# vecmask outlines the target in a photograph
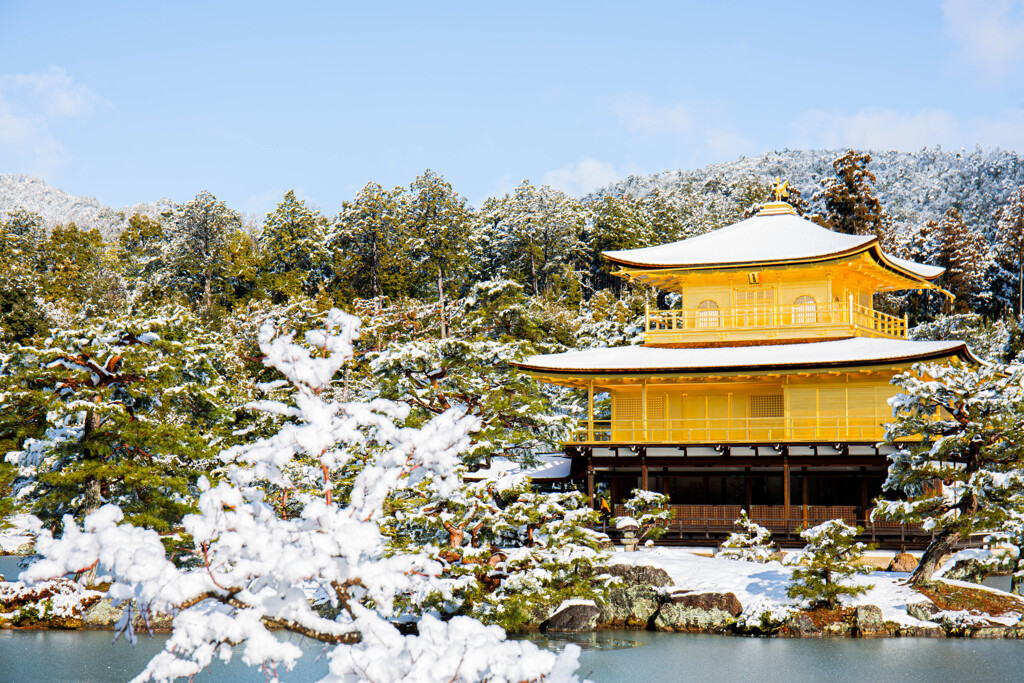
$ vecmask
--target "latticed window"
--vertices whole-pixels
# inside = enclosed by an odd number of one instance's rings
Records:
[[[750,396],[749,405],[751,418],[782,418],[784,415],[784,399],[782,394],[772,394],[770,395],[760,395]]]
[[[614,394],[614,419],[619,420],[640,420],[642,416],[642,406],[640,394]]]
[[[809,295],[803,295],[796,298],[793,308],[793,322],[796,324],[813,323],[817,322],[817,308],[815,299]]]
[[[773,289],[763,288],[749,290],[736,290],[736,305],[739,313],[738,322],[743,325],[750,326],[763,326],[771,324],[775,303],[775,293]]]
[[[699,303],[697,309],[697,328],[708,328],[719,327],[721,323],[719,306],[714,300],[706,299]]]

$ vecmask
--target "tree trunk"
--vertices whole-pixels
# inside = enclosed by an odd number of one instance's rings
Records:
[[[85,489],[82,507],[82,518],[99,509],[102,498],[100,481],[92,477],[85,484]],[[99,429],[102,417],[93,410],[89,410],[86,414],[83,437],[83,456],[85,460],[93,460],[94,456],[89,446],[93,434]]]
[[[529,247],[530,255],[531,274],[534,296],[539,296],[539,291],[537,273],[535,259],[534,248],[531,240]]]
[[[212,277],[205,275],[203,283],[203,308],[208,311],[211,307],[212,295]]]
[[[440,339],[446,339],[448,335],[446,314],[445,305],[445,297],[443,287],[442,267],[439,263],[437,270],[437,284],[439,299],[440,331]]]
[[[952,547],[960,538],[959,532],[945,530],[939,533],[929,545],[923,554],[921,560],[909,579],[911,585],[920,585],[928,583],[938,567],[940,560],[946,555],[950,553]]]

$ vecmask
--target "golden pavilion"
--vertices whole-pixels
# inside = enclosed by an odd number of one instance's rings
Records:
[[[892,413],[887,401],[896,391],[889,380],[918,361],[978,361],[962,341],[908,341],[906,316],[895,317],[874,309],[875,293],[935,289],[944,269],[896,258],[882,251],[877,237],[839,234],[799,217],[790,204],[775,200],[751,218],[707,234],[665,245],[603,254],[629,282],[675,293],[673,309],[647,310],[644,345],[586,350],[530,357],[517,365],[540,381],[586,390],[589,416],[564,447],[576,479],[585,480],[588,494],[606,490],[617,505],[636,487],[668,495],[680,535],[706,538],[729,531],[741,508],[779,533],[836,517],[864,525],[886,475],[889,447],[879,443]],[[872,535],[898,534],[897,544],[906,545],[908,529],[871,527]],[[595,416],[595,396],[610,399],[610,415]]]

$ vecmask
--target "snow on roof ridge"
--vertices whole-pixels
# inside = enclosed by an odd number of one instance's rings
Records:
[[[851,365],[889,361],[911,361],[958,353],[969,360],[980,362],[963,341],[919,341],[855,337],[846,339],[790,344],[701,348],[675,348],[640,346],[610,347],[532,356],[514,364],[525,369],[561,371],[637,371],[700,370],[736,368],[792,367]]]

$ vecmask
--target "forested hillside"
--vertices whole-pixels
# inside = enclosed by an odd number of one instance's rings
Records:
[[[56,525],[65,513],[80,518],[103,501],[113,501],[152,528],[171,528],[189,506],[199,477],[220,471],[216,453],[253,435],[268,433],[288,418],[263,414],[253,408],[278,389],[262,362],[256,332],[266,319],[297,333],[310,329],[334,306],[362,318],[362,333],[335,389],[343,400],[393,399],[409,406],[408,424],[421,425],[455,407],[480,421],[462,458],[469,466],[501,453],[522,459],[559,446],[578,415],[584,397],[526,380],[508,365],[533,353],[638,342],[643,308],[671,304],[650,292],[630,289],[610,274],[600,252],[684,239],[742,219],[768,199],[773,176],[791,180],[791,202],[801,214],[837,231],[877,235],[895,255],[948,267],[942,284],[958,297],[887,296],[875,302],[882,308],[909,312],[919,338],[964,337],[988,357],[1015,355],[1020,345],[1017,317],[1024,238],[1024,170],[1015,155],[1004,152],[957,154],[926,150],[916,154],[784,152],[694,171],[635,178],[581,200],[526,181],[509,193],[472,208],[444,178],[428,170],[405,187],[387,188],[370,182],[335,215],[323,215],[289,191],[254,231],[238,212],[205,191],[187,203],[151,205],[136,213],[112,212],[21,177],[4,177],[4,201],[26,196],[26,206],[6,206],[0,217],[0,336],[0,451],[6,454],[0,484],[17,493],[17,502]]]

